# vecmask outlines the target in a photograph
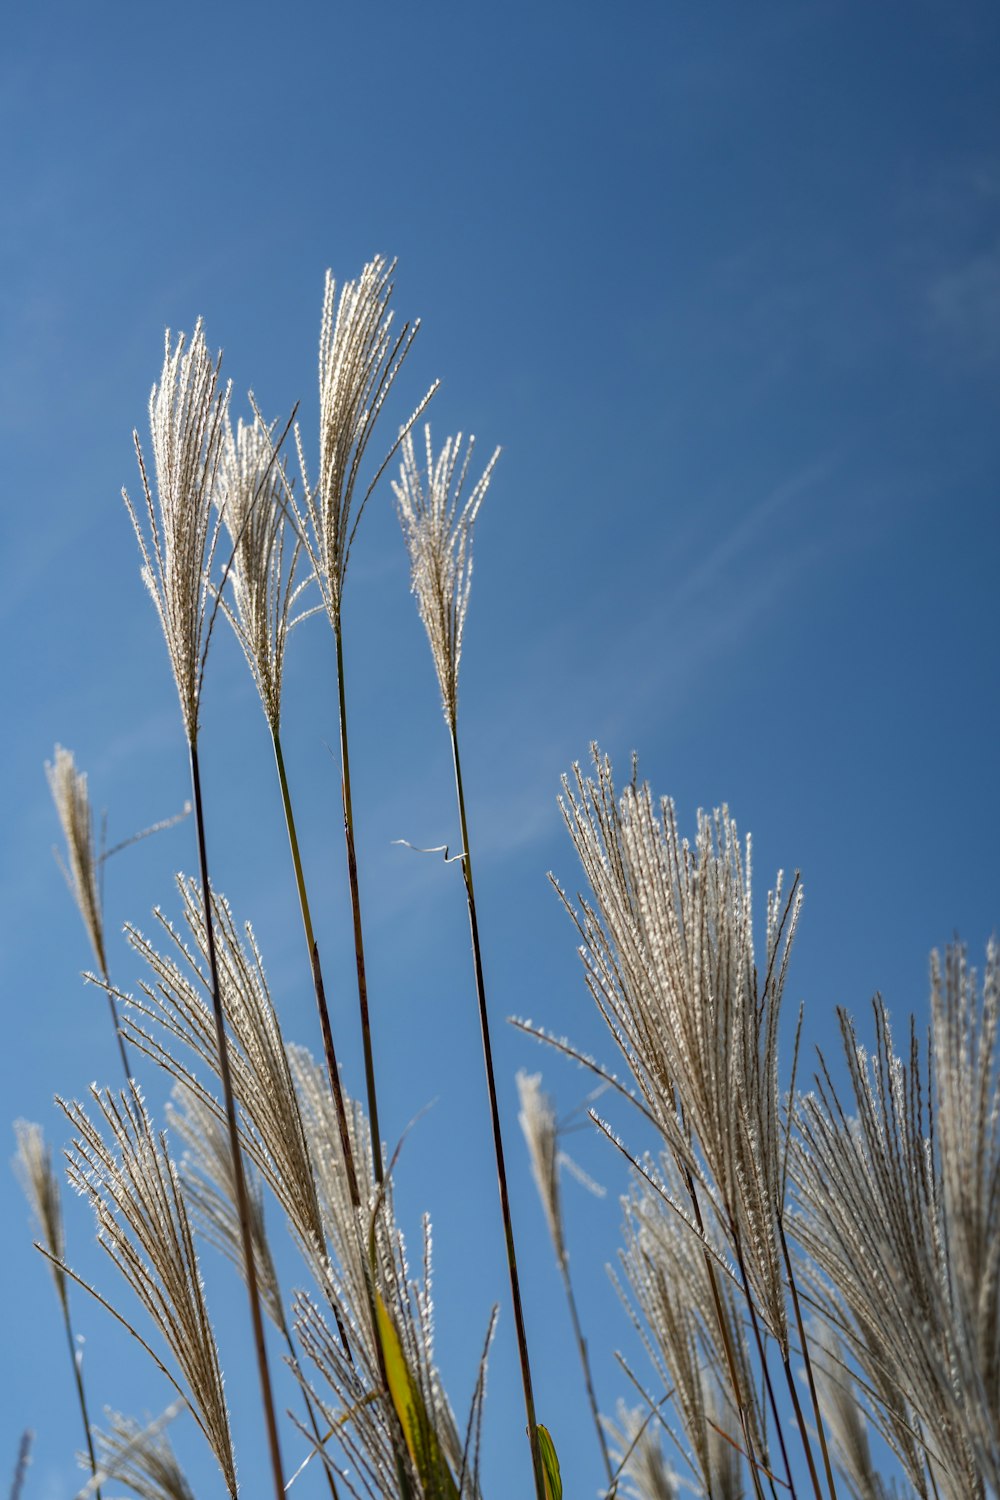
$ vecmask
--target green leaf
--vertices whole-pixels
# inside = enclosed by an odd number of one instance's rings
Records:
[[[537,1424],[536,1431],[543,1472],[546,1500],[562,1500],[563,1490],[559,1462],[551,1436],[544,1425]]]
[[[419,1385],[410,1372],[395,1325],[380,1292],[376,1289],[376,1325],[383,1356],[390,1396],[401,1424],[409,1455],[420,1476],[426,1494],[432,1500],[460,1500],[459,1493],[447,1463],[436,1431],[426,1408]]]

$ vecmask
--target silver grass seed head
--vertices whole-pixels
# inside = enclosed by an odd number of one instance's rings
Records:
[[[142,555],[142,577],[150,593],[164,634],[189,743],[196,741],[205,653],[208,642],[209,572],[218,533],[219,520],[212,521],[212,494],[222,446],[230,389],[219,390],[220,355],[213,363],[199,319],[189,344],[182,333],[172,348],[168,329],[161,377],[150,395],[149,414],[157,497],[155,502],[138,434],[134,434],[145,505],[144,520],[123,489]]]
[[[824,1422],[832,1441],[838,1468],[843,1472],[852,1494],[860,1500],[885,1500],[888,1493],[874,1467],[864,1405],[848,1362],[847,1352],[836,1330],[813,1317],[807,1327],[807,1336],[813,1352],[812,1364]]]
[[[92,812],[89,798],[87,774],[77,770],[72,752],[56,744],[52,763],[46,763],[46,775],[66,843],[65,875],[83,921],[102,975],[107,971],[97,858],[95,851]]]
[[[228,576],[233,603],[223,593],[221,605],[244,652],[273,734],[279,729],[284,656],[288,634],[311,610],[294,615],[295,606],[312,579],[295,582],[302,544],[298,537],[288,546],[291,487],[282,455],[277,450],[274,437],[276,424],[266,425],[258,413],[252,423],[238,422],[235,434],[227,411],[213,497],[229,536],[232,550]]]
[[[541,1073],[531,1074],[522,1069],[516,1075],[520,1106],[518,1119],[528,1147],[532,1170],[558,1261],[563,1266],[567,1258],[558,1179],[559,1161],[557,1122],[552,1100],[541,1088]]]
[[[211,892],[211,906],[222,1007],[229,1032],[229,1061],[233,1091],[239,1108],[243,1148],[277,1198],[308,1260],[322,1255],[323,1229],[311,1162],[288,1058],[260,953],[248,924],[241,935],[227,901],[219,892]],[[174,1053],[171,1046],[178,1041],[218,1080],[221,1068],[210,987],[206,914],[201,888],[194,880],[176,877],[188,939],[158,910],[154,913],[167,947],[161,952],[131,925],[126,926],[127,941],[152,971],[141,987],[143,998],[127,997],[123,1033],[172,1077],[188,1086],[208,1109],[221,1119],[222,1108],[211,1092]]]
[[[908,1050],[896,1052],[887,1009],[879,996],[873,1003],[876,1044],[871,1052],[860,1046],[852,1020],[839,1012],[851,1098],[843,1103],[822,1060],[814,1092],[799,1099],[792,1167],[799,1207],[793,1233],[808,1258],[803,1277],[824,1319],[837,1330],[861,1374],[867,1397],[867,1414],[897,1456],[915,1490],[924,1487],[931,1462],[939,1493],[950,1500],[1000,1489],[1000,1274],[1000,1166],[995,1111],[985,1107],[987,1078],[998,1088],[991,1052],[988,996],[981,1011],[973,979],[961,975],[965,956],[959,948],[949,955],[950,982],[933,992],[929,1067],[923,1067],[914,1025]],[[977,1226],[960,1211],[961,1179],[970,1187],[985,1162],[992,1187],[982,1202],[987,1211]],[[986,1231],[987,1254],[966,1255]]]
[[[620,1469],[626,1486],[622,1494],[632,1500],[677,1500],[679,1489],[676,1476],[665,1459],[662,1449],[660,1419],[655,1412],[629,1407],[619,1399],[616,1411],[616,1422],[606,1418],[601,1419],[609,1438],[616,1469]]]
[[[139,1088],[132,1082],[128,1095],[90,1089],[95,1118],[79,1103],[56,1098],[77,1134],[67,1155],[69,1185],[89,1200],[97,1223],[99,1239],[168,1346],[187,1383],[191,1408],[218,1462],[230,1496],[237,1496],[235,1462],[218,1350],[209,1318],[192,1230],[179,1175],[163,1134],[156,1134]]]
[[[14,1160],[15,1170],[38,1226],[61,1303],[66,1305],[66,1278],[60,1262],[64,1259],[65,1246],[61,1204],[58,1181],[52,1166],[51,1148],[46,1144],[41,1125],[21,1119],[14,1126],[17,1142],[17,1154]]]
[[[145,1500],[194,1500],[194,1496],[163,1427],[183,1405],[179,1400],[153,1422],[143,1425],[133,1419],[106,1408],[105,1415],[110,1430],[95,1429],[99,1473],[132,1489]]]
[[[180,1176],[191,1220],[202,1239],[224,1254],[246,1283],[246,1269],[235,1170],[227,1127],[220,1116],[183,1083],[176,1083],[167,1107],[167,1124],[183,1139],[186,1149],[180,1164]],[[245,1163],[245,1180],[257,1286],[264,1308],[277,1330],[285,1334],[287,1327],[278,1280],[266,1230],[262,1183],[258,1171],[249,1163]]]
[[[412,586],[429,640],[440,687],[444,714],[450,729],[454,730],[457,710],[458,674],[471,584],[473,527],[501,450],[497,448],[463,504],[463,494],[476,439],[471,436],[462,457],[462,434],[447,438],[436,460],[433,453],[430,424],[425,426],[425,473],[416,461],[411,431],[403,437],[400,479],[393,482],[401,525],[410,555]]]
[[[435,390],[436,381],[400,430],[355,508],[355,492],[364,456],[379,414],[419,328],[419,320],[394,331],[390,304],[396,262],[377,256],[364,267],[358,280],[343,283],[339,294],[331,271],[326,274],[319,356],[320,436],[319,476],[315,488],[308,484],[300,434],[296,432],[305,496],[304,514],[296,512],[299,530],[317,578],[331,625],[339,632],[343,589],[352,541],[365,504],[402,439],[422,413]]]
[[[624,1054],[668,1148],[692,1176],[717,1194],[768,1328],[785,1350],[789,1339],[778,1225],[784,1189],[785,1140],[777,1061],[779,1009],[801,902],[798,879],[782,901],[780,873],[768,907],[766,962],[758,968],[754,956],[749,839],[744,850],[727,808],[699,814],[695,845],[680,837],[674,804],[666,797],[657,804],[635,772],[619,798],[609,760],[592,747],[595,775],[587,779],[578,765],[563,782],[562,813],[593,892],[576,917],[588,987]]]

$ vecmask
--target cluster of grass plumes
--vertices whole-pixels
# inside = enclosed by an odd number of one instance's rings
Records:
[[[430,1217],[423,1215],[415,1270],[396,1214],[396,1182],[408,1163],[380,1135],[377,1057],[386,1040],[381,996],[369,996],[351,786],[344,634],[347,568],[363,509],[398,451],[394,490],[420,618],[428,637],[452,759],[464,891],[498,1199],[496,1222],[477,1231],[501,1236],[521,1379],[524,1495],[560,1500],[562,1488],[554,1438],[538,1418],[530,1349],[551,1329],[529,1329],[508,1184],[508,1122],[500,1114],[459,736],[459,681],[477,517],[494,474],[496,451],[473,482],[473,441],[450,437],[417,460],[412,429],[434,391],[366,458],[418,325],[392,322],[393,266],[376,257],[354,282],[326,284],[320,333],[318,467],[313,482],[297,422],[234,421],[202,328],[171,341],[150,404],[152,469],[136,439],[144,504],[129,508],[174,679],[188,748],[197,874],[176,877],[175,915],[156,907],[151,935],[126,922],[126,947],[143,974],[131,992],[109,970],[98,855],[86,778],[58,746],[48,776],[66,841],[65,870],[95,957],[91,982],[107,997],[126,1088],[66,1102],[68,1181],[92,1206],[99,1240],[128,1295],[87,1285],[71,1266],[53,1160],[37,1125],[18,1125],[19,1166],[60,1304],[86,1441],[84,1496],[122,1485],[144,1500],[190,1500],[194,1492],[164,1432],[188,1413],[209,1447],[225,1494],[264,1494],[268,1480],[242,1474],[201,1257],[216,1252],[246,1291],[274,1500],[311,1464],[312,1482],[338,1500],[484,1500],[480,1459],[489,1353],[499,1310],[483,1308],[481,1354],[463,1407],[451,1403],[435,1359]],[[726,808],[698,816],[693,842],[683,839],[674,805],[633,779],[619,792],[610,763],[595,750],[592,776],[576,767],[564,783],[562,811],[589,888],[576,905],[559,892],[577,928],[587,985],[629,1075],[554,1043],[595,1072],[611,1106],[633,1111],[634,1129],[588,1111],[609,1161],[625,1176],[623,1246],[613,1278],[648,1371],[620,1355],[612,1408],[610,1360],[587,1339],[588,1309],[578,1305],[560,1175],[564,1165],[600,1193],[561,1148],[564,1128],[538,1074],[519,1074],[520,1118],[579,1357],[579,1424],[593,1424],[596,1492],[607,1500],[679,1500],[680,1496],[886,1500],[904,1490],[928,1500],[1000,1498],[1000,960],[991,945],[981,984],[957,946],[934,966],[926,1053],[914,1028],[900,1057],[885,1006],[876,1001],[871,1055],[844,1013],[845,1080],[821,1058],[811,1090],[799,1087],[801,1012],[786,1067],[778,1056],[783,1004],[803,888],[778,876],[764,910],[762,954],[755,947],[750,851]],[[199,745],[209,646],[218,620],[233,628],[259,695],[273,752],[320,1040],[318,1055],[287,1041],[254,930],[238,920],[210,878]],[[325,613],[335,637],[329,694],[337,709],[357,1017],[336,1017],[360,1032],[365,1088],[348,1089],[342,1077],[281,738],[284,670],[294,626]],[[162,1373],[172,1405],[153,1422],[115,1413],[93,1426],[70,1309],[78,1287],[89,1292]],[[150,1102],[159,1079],[173,1089],[160,1130]],[[299,473],[291,478],[284,443],[293,430]],[[25,1447],[12,1493],[27,1492]],[[271,1237],[277,1219],[294,1250]],[[287,1286],[290,1253],[302,1285]]]
[[[886,1007],[875,1001],[875,1054],[869,1060],[846,1013],[842,1017],[849,1099],[840,1096],[823,1056],[813,1091],[796,1091],[801,1011],[787,1083],[780,1076],[778,1053],[780,1008],[803,895],[797,876],[785,895],[780,872],[767,902],[764,963],[754,955],[749,840],[743,849],[727,809],[700,815],[693,845],[681,837],[673,803],[655,800],[635,775],[619,796],[610,764],[594,747],[594,775],[564,779],[563,813],[591,889],[576,909],[562,896],[579,932],[587,984],[631,1073],[634,1093],[591,1059],[576,1055],[631,1101],[660,1147],[639,1155],[596,1113],[592,1117],[632,1166],[633,1188],[627,1201],[621,1292],[657,1377],[637,1424],[608,1431],[633,1433],[635,1455],[624,1463],[632,1494],[648,1498],[677,1489],[644,1437],[652,1423],[668,1437],[685,1482],[707,1496],[842,1494],[873,1500],[898,1491],[872,1457],[871,1431],[883,1440],[916,1495],[952,1500],[1000,1494],[1000,1082],[997,1065],[998,959],[991,943],[981,987],[958,946],[932,962],[931,1020],[924,1067],[914,1029],[907,1060],[895,1055]],[[556,1211],[552,1159],[534,1144],[533,1159],[550,1223]]]

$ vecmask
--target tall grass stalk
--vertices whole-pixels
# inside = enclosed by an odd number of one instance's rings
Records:
[[[111,991],[106,951],[99,871],[100,862],[95,849],[92,811],[89,798],[87,774],[77,770],[72,752],[56,744],[53,762],[46,764],[47,779],[66,842],[66,860],[63,871],[88,935],[105,993],[126,1089],[131,1075],[125,1044],[120,1028]]]
[[[560,1151],[558,1144],[559,1128],[552,1102],[541,1088],[541,1074],[530,1075],[521,1069],[516,1076],[521,1107],[519,1121],[528,1146],[532,1169],[547,1222],[566,1298],[589,1405],[609,1488],[613,1488],[617,1476],[612,1465],[605,1428],[601,1418],[595,1391],[590,1359],[572,1283],[559,1184],[559,1167],[564,1162],[573,1165]],[[590,1189],[603,1197],[603,1191],[587,1179]],[[575,1175],[583,1177],[578,1168],[573,1167]]]
[[[368,997],[360,892],[356,853],[345,682],[342,630],[339,621],[335,627],[339,736],[341,763],[341,787],[346,856],[350,892],[357,989],[364,1062],[366,1094],[371,1131],[374,1178],[378,1188],[384,1180],[374,1058]]]
[[[9,1500],[22,1500],[23,1487],[28,1468],[31,1461],[31,1452],[34,1434],[30,1429],[26,1429],[21,1436],[10,1492]]]
[[[473,528],[500,452],[498,448],[466,498],[463,493],[474,448],[472,437],[462,454],[462,435],[447,439],[436,459],[433,452],[430,427],[425,427],[426,477],[416,461],[411,432],[402,435],[402,460],[399,480],[392,482],[411,562],[412,587],[431,648],[452,755],[474,973],[503,1230],[533,1471],[538,1500],[545,1500],[546,1482],[538,1433],[494,1069],[457,726],[458,676],[471,583]]]
[[[143,558],[142,574],[163,629],[179,697],[188,748],[199,869],[206,913],[212,911],[198,745],[201,696],[213,615],[208,618],[209,575],[220,523],[212,524],[213,493],[225,434],[229,390],[218,393],[220,359],[212,363],[199,322],[188,348],[182,335],[172,350],[168,331],[161,381],[150,396],[150,421],[159,503],[155,505],[139,439],[135,434],[149,536],[129,498],[124,494]],[[253,1250],[252,1234],[220,988],[211,915],[206,920],[209,976],[218,1045],[219,1075],[223,1090],[246,1267],[248,1296],[271,1466],[277,1500],[284,1495],[284,1479]]]
[[[336,1111],[339,1132],[352,1205],[359,1210],[361,1202],[344,1098],[317,943],[314,932],[308,895],[301,858],[293,809],[281,745],[280,734],[275,730],[272,738],[283,808],[304,932],[320,1022],[325,1062]]]
[[[826,1424],[820,1404],[810,1345],[803,1317],[800,1298],[782,1214],[779,1218],[779,1233],[789,1292],[792,1303],[817,1434],[823,1460],[826,1481],[831,1500],[837,1500],[837,1491],[826,1432]],[[785,1359],[786,1378],[794,1387],[794,1382],[789,1362]],[[805,1425],[800,1412],[798,1418],[801,1427]]]
[[[465,800],[457,730],[452,726],[451,741],[462,852],[462,866],[466,893],[473,964],[502,1221],[528,1432],[537,1500],[546,1500],[546,1485],[540,1450],[529,1354],[520,1289],[520,1284],[493,1060]]]
[[[62,1265],[65,1251],[65,1242],[59,1185],[52,1167],[51,1153],[39,1125],[21,1120],[15,1126],[18,1148],[16,1164],[26,1196],[39,1227],[60,1306],[68,1353],[73,1372],[76,1395],[84,1431],[88,1458],[92,1474],[96,1477],[98,1470],[83,1377],[81,1352],[73,1330],[65,1272]],[[31,1434],[26,1434],[27,1446],[23,1448],[20,1463],[26,1467]],[[19,1490],[19,1481],[15,1474],[13,1493]],[[100,1500],[100,1489],[95,1486],[96,1497]]]
[[[286,543],[289,518],[293,515],[292,494],[280,448],[294,420],[294,412],[278,445],[254,403],[254,423],[238,423],[235,433],[227,415],[222,451],[215,481],[215,504],[232,541],[232,553],[217,599],[234,632],[250,668],[271,737],[327,1068],[354,1205],[360,1207],[357,1178],[317,942],[315,937],[281,741],[281,708],[284,664],[288,639],[293,629],[320,606],[294,614],[297,603],[313,580],[296,581],[303,544],[297,536],[288,558]],[[229,582],[232,602],[224,589]]]
[[[229,1048],[222,1005],[213,920],[208,918],[206,928],[211,994],[217,1036],[219,1068],[230,1146],[232,1152],[237,1206],[240,1221],[253,1335],[264,1409],[268,1446],[276,1495],[280,1499],[284,1493],[284,1478],[274,1402],[253,1249],[249,1205],[229,1059]],[[192,790],[201,887],[208,910],[210,888],[197,740],[193,739],[189,745]]]
[[[339,293],[331,271],[326,276],[319,351],[320,430],[318,479],[310,486],[300,433],[296,437],[304,490],[302,507],[291,502],[299,536],[309,558],[335,639],[344,829],[351,900],[357,987],[375,1180],[380,1187],[384,1178],[357,865],[346,706],[342,620],[343,595],[351,549],[365,505],[398,447],[435,392],[436,381],[401,428],[355,506],[360,469],[378,417],[416,336],[420,320],[393,330],[390,306],[395,265],[378,256],[366,265],[357,281],[344,283]]]

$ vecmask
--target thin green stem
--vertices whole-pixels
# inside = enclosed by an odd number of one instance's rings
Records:
[[[317,944],[315,939],[279,732],[276,728],[271,732],[291,854],[319,1016],[328,1075],[335,1106],[352,1207],[356,1210],[360,1208],[360,1198],[352,1146]]]
[[[496,1161],[498,1185],[505,1238],[512,1299],[537,1500],[546,1500],[546,1484],[541,1461],[527,1343],[520,1292],[512,1219],[510,1208],[490,1036],[466,814],[457,731],[453,722],[450,729],[462,846],[462,866],[465,879],[473,960]]]
[[[613,1468],[595,1394],[586,1340],[583,1334],[569,1271],[568,1257],[564,1255],[558,1259],[583,1372],[588,1400],[601,1451],[608,1484],[613,1487],[616,1477]]]
[[[77,1396],[85,1433],[87,1450],[91,1470],[96,1480],[98,1470],[95,1451],[93,1443],[80,1361],[72,1328],[67,1294],[64,1287],[60,1294],[66,1336],[69,1354],[73,1369]],[[95,1500],[101,1500],[101,1489],[95,1485]]]
[[[217,1045],[219,1076],[222,1088],[232,1157],[247,1286],[272,1472],[277,1500],[284,1500],[284,1482],[274,1403],[257,1281],[248,1197],[238,1127],[218,969],[204,827],[203,808],[197,742],[193,737],[189,743],[191,776],[208,960]]]
[[[335,627],[342,779],[342,795],[346,849],[353,919],[357,980],[374,1176],[376,1185],[380,1187],[383,1181],[382,1149],[378,1113],[365,966],[359,887],[355,846],[346,707],[342,635],[339,619]]]

